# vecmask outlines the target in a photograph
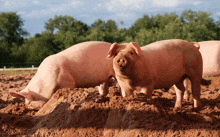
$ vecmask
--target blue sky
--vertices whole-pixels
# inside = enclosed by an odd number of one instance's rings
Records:
[[[55,15],[68,15],[89,25],[90,25],[99,18],[106,21],[110,19],[114,20],[118,25],[123,20],[124,25],[119,27],[124,27],[128,28],[139,18],[143,17],[144,14],[151,15],[161,14],[175,12],[179,15],[186,9],[190,9],[194,11],[204,11],[212,13],[212,17],[215,21],[219,20],[220,16],[220,4],[219,0],[89,0],[28,0],[0,0],[0,12],[16,12],[23,19],[24,23],[23,28],[30,33],[30,36],[34,36],[36,33],[40,33],[45,30],[44,27],[44,22],[47,22],[50,18],[54,18]]]

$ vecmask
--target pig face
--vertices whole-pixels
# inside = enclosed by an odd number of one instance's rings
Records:
[[[120,44],[116,43],[112,44],[108,53],[107,59],[113,57],[113,67],[115,71],[117,70],[121,72],[122,73],[126,73],[132,69],[135,63],[140,56],[141,52],[141,50],[138,44],[134,42],[132,42],[128,43]]]

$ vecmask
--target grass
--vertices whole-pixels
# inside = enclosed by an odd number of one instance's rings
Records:
[[[206,80],[211,80],[215,77],[202,77]]]
[[[27,73],[35,73],[38,71],[36,70],[2,70],[4,71],[0,71],[0,74],[4,74],[8,76],[13,75],[15,75]]]

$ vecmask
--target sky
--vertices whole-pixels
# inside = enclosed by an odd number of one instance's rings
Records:
[[[50,18],[54,18],[56,14],[57,15],[66,15],[71,16],[75,19],[79,20],[85,23],[90,26],[93,23],[98,19],[106,21],[110,19],[115,21],[121,28],[129,28],[138,18],[142,18],[145,13],[150,16],[153,15],[175,12],[179,16],[184,10],[189,9],[196,11],[203,11],[211,13],[214,20],[217,21],[220,19],[220,4],[219,0],[0,0],[0,12],[16,12],[20,16],[24,23],[24,29],[29,32],[30,36],[33,37],[36,33],[40,33],[45,30],[44,25]],[[123,21],[123,25],[119,25],[121,21]]]

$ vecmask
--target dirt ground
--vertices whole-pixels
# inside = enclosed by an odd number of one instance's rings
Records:
[[[201,99],[203,107],[200,111],[194,112],[192,108],[193,102],[191,93],[189,101],[184,101],[182,110],[178,112],[173,112],[174,105],[176,96],[174,90],[170,88],[169,92],[164,92],[161,90],[155,90],[153,93],[152,99],[148,99],[143,95],[141,93],[135,92],[134,96],[123,98],[121,97],[120,90],[116,82],[112,81],[109,88],[109,94],[104,98],[100,97],[97,88],[59,89],[51,98],[39,111],[35,110],[28,110],[25,106],[23,99],[12,98],[9,94],[10,91],[19,91],[25,87],[34,75],[35,74],[27,73],[28,74],[23,74],[11,76],[0,74],[0,136],[39,136],[68,137],[66,136],[81,137],[87,136],[96,137],[102,136],[109,137],[122,137],[163,136],[216,136],[214,137],[220,136],[220,77],[217,77],[212,80],[212,84],[208,87],[202,86],[201,95]]]

